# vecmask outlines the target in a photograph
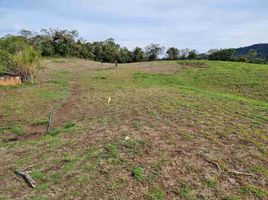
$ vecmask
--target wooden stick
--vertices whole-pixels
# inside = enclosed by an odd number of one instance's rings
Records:
[[[36,183],[28,173],[23,171],[15,171],[15,172],[17,175],[22,177],[29,186],[33,188],[36,187]]]
[[[252,173],[243,172],[232,170],[228,170],[228,172],[236,175],[241,175],[250,176],[254,176],[254,174]]]
[[[52,125],[53,114],[51,113],[50,113],[48,119],[47,132],[47,134],[50,130]]]
[[[30,165],[24,168],[22,171],[26,171],[34,166],[33,164],[31,165]]]
[[[223,171],[219,165],[215,162],[210,160],[205,157],[204,158],[205,160],[210,163],[215,165],[219,170],[220,172],[224,172]]]
[[[234,170],[226,170],[227,173],[231,173],[237,175],[253,176],[255,175],[252,173],[242,172]],[[213,161],[208,159],[209,158],[204,157],[205,161],[209,162],[210,163],[215,165],[219,170],[219,171],[223,173],[225,171],[223,170],[222,170],[218,163],[217,163]]]

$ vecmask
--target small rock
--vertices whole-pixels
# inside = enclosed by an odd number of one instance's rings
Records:
[[[124,140],[127,141],[131,138],[127,136],[126,136]]]
[[[236,180],[232,178],[230,178],[228,177],[229,182],[234,185],[235,183],[236,185]]]

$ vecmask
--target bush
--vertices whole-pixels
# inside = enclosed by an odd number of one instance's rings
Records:
[[[5,73],[8,72],[8,65],[11,57],[9,56],[11,56],[7,51],[1,50],[0,51],[0,75]]]
[[[240,62],[249,62],[249,60],[247,58],[241,57],[237,60]]]
[[[40,61],[40,54],[31,47],[27,47],[13,55],[9,54],[6,52],[2,52],[1,54],[4,59],[0,62],[2,62],[2,70],[6,70],[3,72],[10,73],[16,75],[21,76],[23,82],[28,81],[33,81],[33,77],[37,71],[40,67],[39,63]]]
[[[218,50],[213,52],[208,55],[208,59],[211,60],[216,60],[227,61],[231,61],[233,60],[233,56],[235,52],[235,50],[233,49],[221,49],[223,50]]]
[[[258,58],[254,59],[253,61],[250,61],[253,63],[260,64],[264,64],[267,62],[263,59]]]
[[[11,54],[14,54],[28,47],[29,45],[25,39],[23,37],[19,36],[12,36],[8,35],[8,36],[1,38],[0,39],[0,49],[5,51]]]
[[[12,65],[12,69],[11,69],[14,73],[19,75],[22,77],[22,81],[33,81],[33,77],[37,71],[40,67],[40,54],[31,47],[29,47],[17,53],[13,58]]]

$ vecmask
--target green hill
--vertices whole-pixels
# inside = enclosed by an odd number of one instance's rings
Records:
[[[256,51],[257,53],[257,57],[261,59],[268,60],[268,43],[264,43],[262,44],[257,44],[245,47],[243,47],[235,49],[236,51],[235,56],[239,57],[243,57],[246,56],[249,51],[250,50],[252,49]]]

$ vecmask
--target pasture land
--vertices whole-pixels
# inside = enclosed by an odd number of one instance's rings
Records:
[[[170,199],[207,199],[238,200],[267,199],[268,163],[267,154],[268,128],[268,65],[262,65],[232,62],[186,61],[165,61],[117,65],[104,64],[78,59],[43,59],[42,64],[47,68],[40,72],[34,84],[0,88],[0,199],[115,199],[149,199],[153,200]],[[18,169],[26,169],[37,183],[37,187],[31,188],[13,173]],[[52,129],[47,133],[46,128],[49,113],[53,113]],[[242,171],[248,174],[237,174]]]

